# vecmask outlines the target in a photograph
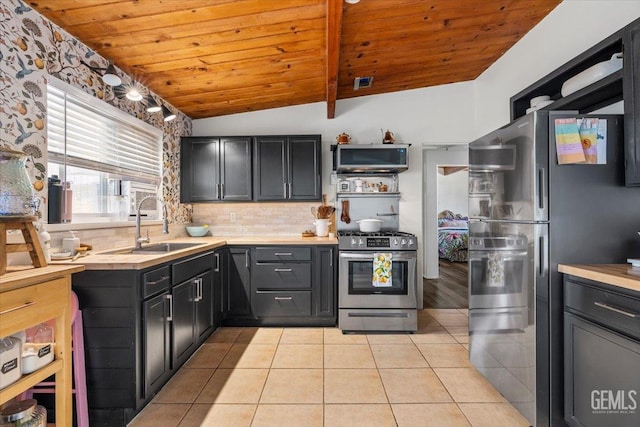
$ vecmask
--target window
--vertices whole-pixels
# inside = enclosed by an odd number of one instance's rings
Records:
[[[158,189],[162,175],[162,131],[103,102],[67,84],[52,79],[47,88],[47,113],[48,161],[49,177],[56,174],[62,181],[62,188],[69,188],[71,192],[62,191],[63,198],[72,193],[71,216],[67,211],[60,216],[63,221],[82,222],[104,222],[125,220],[131,213],[127,183],[145,184],[149,188]],[[70,206],[63,201],[62,206]]]

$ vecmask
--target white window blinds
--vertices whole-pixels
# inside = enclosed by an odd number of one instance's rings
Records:
[[[47,127],[49,161],[115,174],[159,185],[161,181],[162,169],[161,153],[162,143],[162,132],[131,116],[121,117],[124,113],[105,103],[82,99],[84,96],[76,96],[49,84],[47,88]]]

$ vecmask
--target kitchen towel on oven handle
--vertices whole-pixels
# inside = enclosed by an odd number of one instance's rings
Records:
[[[373,269],[373,278],[372,283],[373,287],[392,287],[392,253],[374,252]]]

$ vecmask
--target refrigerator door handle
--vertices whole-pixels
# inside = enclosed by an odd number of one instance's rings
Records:
[[[547,235],[543,235],[539,237],[538,246],[539,244],[538,253],[538,258],[537,263],[539,276],[546,276],[548,273],[549,262],[548,258]]]
[[[545,169],[543,168],[539,168],[538,171],[538,207],[541,211],[545,209],[545,193],[546,195],[545,188]]]

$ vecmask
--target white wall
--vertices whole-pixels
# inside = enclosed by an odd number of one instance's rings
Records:
[[[565,0],[498,60],[475,80],[475,110],[477,127],[475,135],[479,137],[509,122],[509,98],[634,20],[640,17],[640,0]]]
[[[447,175],[443,175],[439,173],[437,176],[437,210],[440,212],[446,209],[463,216],[468,216],[468,171],[464,170]]]
[[[399,185],[402,196],[400,204],[400,229],[422,237],[422,145],[468,142],[473,134],[473,82],[464,82],[449,85],[341,100],[337,102],[335,119],[327,119],[325,102],[203,119],[193,120],[193,136],[219,135],[301,134],[308,133],[322,133],[323,179],[323,190],[333,200],[336,191],[330,184],[332,161],[329,144],[335,144],[335,137],[344,131],[352,136],[352,143],[363,143],[382,142],[380,128],[392,130],[398,143],[411,143],[409,170],[400,174]],[[420,253],[418,270],[422,271]],[[419,239],[420,251],[422,253],[422,243]]]

